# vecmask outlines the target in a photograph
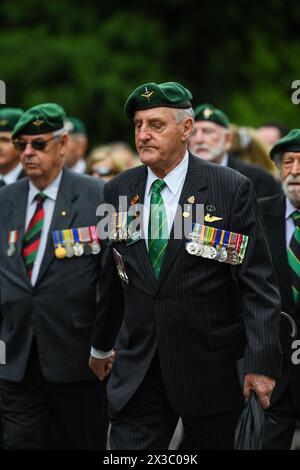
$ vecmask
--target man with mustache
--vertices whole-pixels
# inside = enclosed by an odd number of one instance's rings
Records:
[[[202,159],[208,161],[231,168],[241,173],[246,176],[252,181],[256,194],[257,198],[271,196],[280,192],[280,187],[272,176],[263,169],[255,165],[247,164],[229,154],[232,138],[232,132],[229,126],[229,119],[223,111],[209,104],[203,104],[196,107],[195,112],[195,121],[192,133],[189,142],[189,150]]]
[[[300,303],[299,299],[300,281],[300,239],[299,235],[300,199],[300,129],[294,129],[285,136],[279,140],[271,150],[270,155],[272,159],[279,167],[283,193],[269,198],[261,199],[259,203],[264,219],[264,223],[281,294],[282,310],[292,316],[299,332],[300,322]],[[300,365],[294,364],[292,360],[293,350],[291,336],[291,326],[287,321],[282,320],[281,337],[284,355],[282,376],[274,390],[271,400],[271,405],[266,414],[266,421],[264,449],[290,449],[294,432],[296,427],[296,423],[300,418]],[[293,339],[298,339],[298,335]]]

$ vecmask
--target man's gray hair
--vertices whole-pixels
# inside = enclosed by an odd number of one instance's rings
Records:
[[[173,112],[176,124],[177,124],[181,123],[184,119],[189,118],[195,119],[194,118],[194,111],[192,107],[188,108],[181,109],[179,108],[174,109]]]
[[[64,125],[64,127],[62,127],[62,128],[58,130],[53,132],[53,136],[57,139],[55,140],[59,140],[62,135],[67,134],[68,134],[68,130],[67,130]]]

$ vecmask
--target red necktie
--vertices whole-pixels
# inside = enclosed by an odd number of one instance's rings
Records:
[[[29,277],[31,278],[33,266],[35,261],[40,241],[41,234],[44,220],[44,211],[43,204],[46,197],[43,193],[39,193],[34,197],[37,202],[36,208],[32,218],[26,230],[25,236],[24,236],[22,253],[25,264]]]

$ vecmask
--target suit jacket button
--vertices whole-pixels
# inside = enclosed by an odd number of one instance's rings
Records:
[[[155,305],[156,304],[160,303],[160,299],[159,298],[155,298],[154,301]]]

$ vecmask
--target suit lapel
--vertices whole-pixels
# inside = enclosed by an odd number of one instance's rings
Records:
[[[140,197],[139,198],[139,203],[141,206],[141,212],[140,217],[142,234],[143,232],[143,211],[145,195],[145,191],[147,179],[147,167],[143,166],[138,176],[135,180],[130,186],[129,196],[128,201],[128,207],[130,207],[131,203],[136,196]],[[135,252],[136,256],[141,268],[149,282],[154,285],[157,283],[151,263],[144,237],[143,235],[142,238],[139,242],[133,244],[132,248]]]
[[[286,236],[285,205],[285,199],[282,195],[274,206],[273,209],[268,216],[268,225],[269,235],[268,239],[273,255],[273,261],[276,267],[276,271],[280,273],[281,283],[291,304],[294,305],[293,297],[291,288],[290,269],[287,258],[286,243]]]
[[[65,229],[70,227],[76,213],[73,203],[77,198],[76,188],[72,185],[70,172],[64,168],[62,178],[58,192],[52,219],[47,239],[47,243],[37,279],[37,283],[39,282],[55,257],[52,235],[52,231]]]
[[[16,245],[16,251],[11,260],[15,265],[17,271],[21,273],[25,283],[31,286],[27,271],[23,260],[22,253],[22,247],[25,229],[27,203],[28,193],[29,187],[28,180],[23,180],[21,184],[17,186],[18,193],[14,195],[14,199],[9,201],[10,207],[8,218],[9,222],[9,227],[8,231],[17,230],[18,232],[18,239]],[[7,237],[8,237],[9,233],[8,232]]]
[[[191,214],[192,221],[195,221],[196,206],[199,204],[204,204],[206,196],[205,189],[207,185],[202,173],[199,169],[199,160],[191,154],[189,156],[189,164],[187,173],[180,197],[179,202],[179,206],[176,213],[170,235],[170,238],[166,250],[158,282],[158,288],[165,280],[169,271],[175,260],[180,249],[185,249],[185,245],[186,239],[183,232],[180,239],[174,238],[174,227],[183,227],[183,213],[185,209],[185,205],[188,204],[188,199],[192,196],[196,197]]]

